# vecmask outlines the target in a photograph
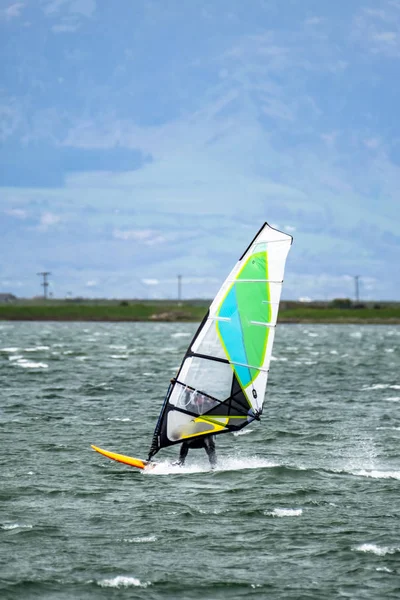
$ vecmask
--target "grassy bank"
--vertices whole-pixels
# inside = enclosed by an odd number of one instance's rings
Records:
[[[373,308],[362,308],[358,309],[344,308],[316,308],[300,307],[280,311],[278,320],[281,322],[324,323],[345,323],[396,324],[400,324],[400,307],[375,309]]]
[[[113,301],[101,300],[63,301],[49,300],[45,302],[38,300],[19,300],[12,303],[0,305],[0,320],[17,321],[113,321],[117,322],[128,321],[187,321],[200,322],[208,307],[210,302],[206,300],[197,300],[180,302],[166,301]],[[296,302],[282,302],[279,314],[279,322],[294,323],[353,323],[400,324],[400,303],[372,303],[365,305],[339,307],[333,303],[321,303],[307,304]]]
[[[149,321],[200,321],[205,313],[207,307],[184,303],[170,303],[160,302],[156,303],[146,302],[120,302],[88,303],[71,303],[66,301],[65,303],[57,302],[4,305],[0,307],[0,320],[15,320],[54,321]]]

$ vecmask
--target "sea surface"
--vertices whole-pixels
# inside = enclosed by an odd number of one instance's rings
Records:
[[[174,376],[197,325],[166,323],[0,323],[0,596],[1,600],[132,599],[160,600],[311,599],[400,599],[400,326],[278,325],[262,422],[252,424],[237,435],[228,434],[217,436],[218,468],[212,473],[203,449],[190,451],[185,469],[170,465],[179,452],[176,446],[158,453],[159,466],[148,474],[113,462],[90,450],[90,443],[118,452],[145,458],[169,379]]]

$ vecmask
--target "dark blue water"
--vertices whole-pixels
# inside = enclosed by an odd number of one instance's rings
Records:
[[[158,412],[170,378],[175,374],[196,324],[118,324],[2,323],[0,331],[0,598],[5,599],[185,599],[383,599],[400,598],[400,412],[400,326],[278,325],[263,420],[234,435],[228,434],[217,437],[218,469],[211,473],[203,450],[192,450],[184,470],[170,465],[179,450],[175,446],[156,455],[162,463],[149,474],[107,460],[89,449],[91,443],[133,456],[146,457]]]

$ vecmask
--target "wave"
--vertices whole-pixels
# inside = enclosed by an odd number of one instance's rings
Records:
[[[379,383],[377,384],[373,384],[369,386],[363,386],[360,391],[379,390],[388,389],[392,389],[396,390],[400,389],[400,385],[395,384],[383,383]]]
[[[6,530],[23,529],[32,529],[33,526],[31,525],[15,523],[11,523],[13,524],[6,524],[0,525],[0,529]]]
[[[175,338],[184,337],[188,337],[192,334],[185,332],[178,332],[171,334],[171,337]]]
[[[34,346],[36,347],[31,347],[25,348],[25,351],[28,352],[34,352],[46,350],[48,350],[51,348],[48,346]]]
[[[378,430],[385,430],[400,431],[400,427],[383,426],[375,428]]]
[[[129,543],[151,543],[157,541],[157,537],[155,535],[152,535],[148,536],[130,538],[124,538],[123,541]]]
[[[14,361],[20,361],[18,360],[23,359],[23,355],[17,354],[16,354],[8,357],[9,361],[13,362]]]
[[[26,359],[19,359],[12,364],[15,364],[23,368],[38,369],[46,369],[48,368],[48,364],[41,362],[30,361]]]
[[[120,575],[115,577],[111,579],[104,579],[96,582],[99,586],[103,587],[120,588],[137,587],[141,587],[145,588],[152,583],[148,582],[142,582],[137,578],[130,576],[124,576]]]
[[[247,469],[270,468],[280,467],[282,465],[263,459],[252,456],[254,457],[242,458],[233,458],[223,459],[218,462],[218,466],[212,471],[216,473],[227,471],[231,471]],[[211,470],[209,465],[193,463],[190,465],[181,466],[172,464],[171,462],[161,462],[156,464],[150,469],[146,469],[142,472],[147,475],[185,474],[189,474],[207,472]]]
[[[271,511],[265,511],[264,514],[268,516],[279,517],[284,517],[301,516],[303,512],[304,511],[300,508],[301,509],[287,508],[276,508]]]
[[[400,480],[400,471],[390,471],[370,470],[360,469],[362,470],[348,471],[351,474],[359,476],[380,479],[395,479]]]
[[[353,547],[352,550],[362,552],[368,553],[372,553],[379,556],[384,556],[387,554],[394,554],[400,552],[400,547],[395,547],[379,546],[375,544],[371,543],[365,543],[358,546]]]
[[[321,468],[320,470],[327,473],[342,474],[373,478],[378,479],[400,479],[400,471],[390,471],[374,469],[357,468],[348,466],[348,468],[331,468],[333,469],[325,468]]]

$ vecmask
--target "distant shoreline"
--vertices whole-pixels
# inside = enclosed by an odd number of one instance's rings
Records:
[[[10,323],[14,322],[32,322],[43,323],[47,322],[60,323],[135,323],[200,323],[200,320],[180,319],[143,319],[139,318],[123,319],[101,318],[19,318],[5,319],[0,316],[0,322],[6,322]],[[357,320],[353,319],[319,320],[305,319],[278,319],[278,324],[290,324],[294,325],[299,324],[304,324],[347,325],[400,325],[400,319],[361,319]]]
[[[189,300],[180,302],[168,300],[73,300],[36,300],[21,300],[0,304],[0,321],[34,321],[43,322],[47,321],[66,322],[200,322],[206,313],[210,304],[210,300]],[[400,303],[390,302],[360,304],[354,305],[348,300],[336,301],[330,302],[305,303],[290,301],[282,301],[277,322],[289,324],[293,323],[316,324],[320,323],[343,324],[377,324],[400,325]]]

